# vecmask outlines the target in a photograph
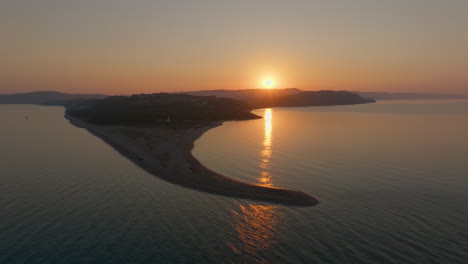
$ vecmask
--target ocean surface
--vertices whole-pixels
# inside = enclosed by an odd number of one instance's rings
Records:
[[[302,190],[315,196],[321,201],[317,207],[291,207],[211,195],[170,184],[142,170],[96,137],[70,124],[63,116],[63,108],[26,105],[0,105],[0,263],[104,263],[409,263],[468,263],[468,100],[409,101],[399,100],[352,106],[262,109],[254,111],[264,119],[238,122],[230,122],[209,131],[196,141],[194,154],[206,166],[227,176],[253,183]]]

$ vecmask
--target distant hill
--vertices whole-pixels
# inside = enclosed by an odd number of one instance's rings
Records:
[[[306,91],[294,94],[281,96],[277,98],[272,106],[281,107],[289,107],[312,106],[320,106],[343,105],[348,105],[359,104],[372,103],[376,101],[372,99],[365,98],[357,94],[346,91],[339,91],[323,90],[321,91]]]
[[[279,107],[283,106],[287,107],[302,106],[320,106],[337,105],[372,103],[374,100],[365,98],[375,94],[365,94],[361,96],[355,93],[344,91],[331,91],[327,90],[319,91],[304,91],[294,88],[288,88],[286,89],[256,89],[234,90],[210,90],[175,93],[172,95],[179,95],[184,94],[204,97],[208,96],[220,98],[228,98],[243,101],[252,109],[270,107]],[[52,91],[44,91],[42,92],[36,92],[0,95],[0,104],[28,104],[51,105],[60,105],[65,106],[76,101],[92,99],[102,99],[109,96],[101,94],[70,94]]]
[[[332,91],[328,90],[318,91],[304,91],[294,88],[289,88],[285,89],[257,89],[235,90],[211,90],[188,92],[184,92],[184,94],[210,96],[223,97],[241,100],[247,103],[253,108],[277,107],[312,106],[320,106],[337,105],[356,104],[371,103],[376,101],[370,99],[364,98],[359,95],[345,91]]]
[[[41,91],[39,92],[22,93],[14,94],[0,94],[0,104],[35,104],[58,105],[62,105],[66,101],[80,99],[98,99],[107,97],[106,95],[98,94],[71,94],[63,93],[52,91]]]
[[[352,92],[360,95],[364,97],[371,98],[377,100],[388,100],[411,99],[461,99],[468,98],[468,94],[451,94],[429,93],[403,93],[381,92],[364,92],[354,91]]]
[[[241,100],[248,102],[265,100],[273,96],[278,96],[296,94],[302,92],[301,90],[294,88],[287,88],[285,89],[253,89],[231,90],[206,90],[198,91],[180,92],[180,93],[199,96],[214,96],[234,99]]]

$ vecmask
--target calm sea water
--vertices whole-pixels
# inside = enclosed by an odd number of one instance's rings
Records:
[[[322,203],[316,207],[306,208],[281,206],[206,194],[167,183],[143,171],[100,140],[83,130],[73,126],[63,119],[63,108],[22,105],[0,105],[0,263],[286,263],[468,263],[468,101],[384,101],[374,104],[352,106],[266,109],[255,111],[265,119],[241,122],[229,122],[204,134],[196,143],[194,153],[206,166],[226,175],[253,183],[303,190],[318,197]]]

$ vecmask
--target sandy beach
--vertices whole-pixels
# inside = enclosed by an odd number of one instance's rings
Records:
[[[92,124],[67,115],[65,117],[76,126],[87,130],[104,141],[133,162],[150,173],[169,182],[200,191],[220,195],[288,205],[303,206],[312,206],[317,204],[318,200],[309,194],[299,191],[258,185],[246,183],[224,176],[205,167],[192,154],[194,141],[209,129],[222,125],[222,122],[217,122],[185,128],[172,128],[171,126],[149,127],[121,126],[108,126]]]

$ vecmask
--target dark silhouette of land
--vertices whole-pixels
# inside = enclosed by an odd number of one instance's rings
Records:
[[[106,142],[122,154],[147,171],[165,180],[186,187],[210,193],[233,197],[300,206],[312,206],[317,204],[318,200],[312,196],[300,191],[277,188],[245,183],[223,176],[204,167],[191,153],[194,141],[206,131],[229,120],[247,120],[261,117],[251,113],[252,109],[267,107],[318,106],[369,103],[374,101],[349,92],[341,91],[328,91],[306,92],[295,89],[265,90],[256,89],[231,92],[231,98],[216,95],[202,96],[160,93],[156,94],[143,94],[128,96],[113,96],[97,99],[100,95],[90,95],[88,99],[74,95],[65,96],[59,93],[35,93],[35,99],[31,94],[10,96],[10,101],[36,103],[51,105],[64,105],[66,109],[66,117],[75,125],[86,129]]]
[[[249,112],[253,109],[246,103],[238,100],[211,96],[196,96],[181,94],[166,94],[162,93],[148,95],[116,96],[98,100],[79,100],[70,102],[66,107],[66,117],[75,125],[86,129],[106,142],[122,154],[149,172],[163,179],[182,186],[210,193],[232,197],[245,198],[262,201],[301,206],[311,206],[317,204],[318,200],[312,196],[300,191],[269,187],[245,183],[221,175],[208,169],[192,156],[191,152],[194,141],[206,131],[221,124],[227,120],[245,120],[261,118]]]
[[[426,95],[422,98],[417,94],[369,93],[358,94],[345,91],[303,91],[292,88],[290,89],[270,89],[224,90],[198,91],[181,93],[140,94],[129,96],[108,96],[96,94],[88,95],[51,92],[42,92],[8,95],[0,95],[0,103],[27,103],[49,105],[64,105],[66,109],[66,117],[75,125],[86,129],[106,142],[126,157],[149,172],[167,181],[186,187],[219,195],[299,206],[311,206],[317,204],[318,200],[304,192],[245,183],[221,175],[203,166],[191,153],[194,141],[209,129],[221,125],[223,121],[236,120],[246,120],[262,118],[250,112],[254,109],[272,107],[293,107],[362,104],[376,102],[367,97],[391,99],[419,99],[452,98],[439,95]]]
[[[400,93],[390,92],[332,91],[328,90],[316,91],[304,91],[294,88],[287,88],[285,89],[255,89],[233,90],[209,90],[180,92],[174,94],[184,94],[200,96],[212,96],[235,99],[243,101],[249,104],[254,108],[268,107],[317,106],[347,104],[356,104],[372,102],[376,100],[420,99],[463,99],[468,98],[468,94],[417,93]],[[73,100],[84,99],[101,99],[110,96],[102,94],[70,94],[52,91],[42,91],[37,92],[10,94],[0,94],[0,104],[28,104],[51,105],[65,105]],[[363,97],[358,99],[356,95]],[[303,97],[309,98],[304,101]]]
[[[286,107],[301,106],[315,106],[369,103],[374,101],[352,93],[342,91],[338,92],[334,91],[302,92],[285,95],[281,90],[277,92],[252,90],[242,91],[244,97],[243,101],[215,96],[198,96],[183,94],[169,94],[165,93],[151,94],[143,94],[128,96],[113,96],[102,99],[74,100],[66,102],[68,114],[96,124],[116,124],[133,125],[137,124],[152,125],[161,123],[169,118],[173,122],[194,121],[247,120],[259,117],[249,111],[258,108],[280,106]]]
[[[219,97],[230,98],[244,101],[248,103],[252,103],[269,100],[273,97],[296,94],[302,92],[301,90],[294,88],[287,88],[283,89],[251,89],[231,90],[227,90],[223,89],[219,90],[213,90],[191,91],[181,92],[178,94],[186,94],[200,96],[215,96]]]
[[[354,93],[346,91],[333,91],[329,90],[315,91],[304,91],[294,88],[288,88],[286,89],[255,89],[233,90],[211,90],[187,92],[182,92],[186,94],[201,96],[213,96],[237,99],[246,102],[253,108],[282,107],[313,106],[322,106],[341,105],[360,104],[376,102],[375,100],[360,96]]]
[[[94,99],[88,100],[77,100],[71,101],[66,104],[67,113],[71,115],[96,124],[119,125],[141,125],[150,126],[152,125],[165,124],[169,118],[171,123],[182,125],[186,125],[196,122],[207,122],[227,120],[245,120],[262,118],[251,113],[252,108],[244,102],[238,100],[227,98],[220,98],[213,96],[196,96],[181,94],[175,94],[159,93],[157,94],[144,94],[128,96],[113,96],[98,100]]]
[[[354,91],[352,92],[367,98],[371,98],[377,100],[395,100],[412,99],[416,100],[423,99],[464,99],[468,98],[468,94],[453,94],[431,93],[411,93],[399,92],[401,93],[393,92],[364,92]]]
[[[113,96],[102,99],[74,100],[66,103],[66,117],[75,125],[86,129],[112,146],[122,154],[149,172],[163,179],[182,186],[206,192],[234,197],[301,206],[311,206],[317,204],[318,200],[312,196],[300,191],[250,184],[231,179],[208,169],[192,156],[193,142],[206,131],[229,120],[246,120],[260,118],[250,112],[256,108],[278,106],[308,106],[353,104],[375,102],[372,100],[363,98],[358,95],[342,91],[301,92],[296,90],[288,89],[284,90],[247,90],[232,93],[242,100],[213,96],[199,96],[183,94],[144,94],[128,96]]]
[[[185,94],[199,96],[215,96],[219,98],[228,98],[240,100],[248,104],[252,109],[270,107],[280,107],[285,106],[289,107],[298,106],[319,106],[349,104],[357,104],[374,102],[374,100],[365,98],[353,93],[345,91],[303,91],[293,88],[286,89],[255,89],[233,90],[212,90],[177,93],[174,94]],[[72,94],[50,91],[38,92],[11,94],[0,94],[0,104],[28,104],[51,105],[66,105],[73,101],[77,100],[82,101],[86,99],[102,99],[108,97],[112,97],[114,102],[119,103],[118,100],[124,100],[125,96],[112,96],[100,94]]]

